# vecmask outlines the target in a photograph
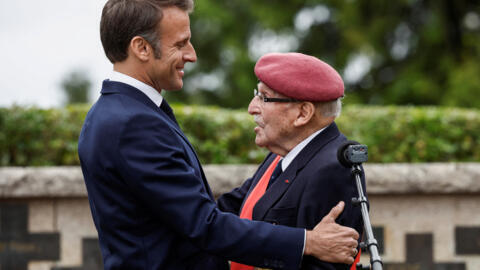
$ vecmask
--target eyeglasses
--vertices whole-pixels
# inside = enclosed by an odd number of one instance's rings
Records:
[[[258,97],[265,102],[298,102],[300,101],[295,99],[289,98],[272,98],[266,97],[256,89],[254,89],[254,97]]]

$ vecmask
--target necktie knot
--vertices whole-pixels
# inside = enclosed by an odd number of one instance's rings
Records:
[[[178,126],[178,124],[175,117],[173,113],[173,111],[169,105],[166,100],[162,100],[162,101],[160,105],[160,109],[166,113],[168,117],[169,116]]]

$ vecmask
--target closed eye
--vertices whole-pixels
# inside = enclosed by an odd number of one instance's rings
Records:
[[[176,43],[175,46],[179,48],[182,48],[186,46],[189,41],[189,38],[187,38],[181,41]]]

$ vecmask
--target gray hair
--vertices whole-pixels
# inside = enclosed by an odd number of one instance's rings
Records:
[[[323,117],[339,117],[341,113],[342,107],[342,97],[341,97],[334,100],[325,102],[320,102],[319,101],[318,106]]]

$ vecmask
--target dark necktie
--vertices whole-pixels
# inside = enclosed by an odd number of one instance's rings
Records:
[[[282,170],[282,163],[283,159],[279,161],[275,169],[272,174],[269,182],[267,188],[268,189],[278,177],[283,171]]]
[[[175,117],[173,113],[173,111],[165,99],[163,99],[161,103],[160,108],[162,110],[178,125],[178,124]]]

